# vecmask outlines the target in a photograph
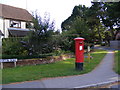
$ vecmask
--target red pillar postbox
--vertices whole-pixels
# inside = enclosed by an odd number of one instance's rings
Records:
[[[75,55],[76,55],[75,68],[78,70],[83,70],[84,56],[84,40],[86,39],[82,38],[76,38],[74,39],[75,41]]]

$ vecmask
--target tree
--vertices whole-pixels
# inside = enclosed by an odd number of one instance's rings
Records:
[[[64,32],[58,36],[58,40],[57,40],[59,47],[61,50],[74,52],[75,48],[74,45],[75,47],[74,42],[74,38],[78,37],[80,35],[76,34],[73,34],[72,31],[66,31],[68,32]]]
[[[62,23],[61,25],[62,31],[67,31],[71,30],[75,32],[71,32],[74,33],[78,34],[82,37],[86,38],[87,43],[88,42],[91,42],[95,40],[96,39],[100,40],[101,43],[103,40],[103,33],[99,32],[102,30],[104,31],[104,30],[100,21],[100,19],[98,15],[99,15],[98,12],[99,7],[97,5],[93,6],[90,7],[90,8],[80,5],[79,6],[75,6],[72,13],[70,17],[63,22]]]
[[[101,2],[97,3],[94,3],[89,9],[87,13],[87,24],[89,25],[90,31],[91,29],[93,39],[98,39],[101,43],[103,41],[104,35],[105,30],[106,30],[101,22],[100,16],[102,13],[98,10],[101,9],[99,5],[100,5]]]
[[[85,7],[85,5],[78,5],[80,6],[75,6],[72,13],[70,17],[69,17],[64,21],[63,21],[61,25],[62,31],[68,31],[71,27],[74,21],[77,17],[85,18],[86,17],[86,13],[88,9],[89,8]]]
[[[101,21],[104,25],[104,26],[108,28],[111,33],[111,38],[112,40],[115,39],[114,26],[117,26],[119,29],[119,24],[120,20],[119,15],[120,17],[120,7],[119,9],[120,2],[115,2],[117,3],[113,2],[106,2],[108,3],[104,2],[93,2],[93,3],[92,7],[97,8],[96,11],[98,13],[97,17],[98,15]]]
[[[71,30],[71,34],[77,34],[81,37],[86,38],[86,42],[88,40],[87,36],[88,38],[90,34],[89,29],[87,24],[84,20],[84,19],[80,17],[76,17],[76,19],[74,20],[72,25],[70,29]]]
[[[33,16],[34,16],[33,20],[34,26],[34,31],[31,32],[27,38],[26,43],[25,41],[25,46],[29,53],[29,55],[37,55],[41,54],[50,53],[52,52],[54,47],[53,48],[52,36],[54,33],[54,22],[50,22],[50,18],[46,16],[45,17],[43,20],[36,12]]]

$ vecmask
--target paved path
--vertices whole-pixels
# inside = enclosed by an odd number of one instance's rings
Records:
[[[118,75],[112,70],[113,66],[114,56],[114,52],[112,51],[108,51],[107,55],[104,58],[98,67],[91,72],[87,74],[75,76],[66,77],[62,78],[58,78],[43,80],[34,81],[30,82],[25,82],[17,84],[11,84],[3,85],[3,88],[81,88],[91,85],[100,84],[104,83],[111,82],[118,80]]]
[[[93,48],[97,49],[108,50],[112,50],[112,51],[116,50],[120,50],[120,48],[118,49],[113,48],[106,46],[96,46]]]
[[[113,85],[109,88],[119,88],[120,90],[120,84],[118,85]]]

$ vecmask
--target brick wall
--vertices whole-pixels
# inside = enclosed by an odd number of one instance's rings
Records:
[[[16,66],[20,66],[33,65],[46,64],[52,63],[63,60],[74,57],[74,55],[70,54],[63,54],[65,55],[57,56],[51,56],[46,58],[34,59],[23,59],[19,60],[16,62]],[[14,62],[5,62],[7,63],[3,63],[3,67],[5,68],[14,67]]]

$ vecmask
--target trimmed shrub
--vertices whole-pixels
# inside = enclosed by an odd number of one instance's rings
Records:
[[[44,54],[42,55],[30,55],[32,56],[28,55],[24,56],[20,55],[2,55],[2,59],[11,59],[15,58],[20,59],[26,59],[39,58],[45,58],[49,56],[52,56],[52,54]]]
[[[27,52],[24,48],[20,42],[21,41],[25,39],[25,38],[12,37],[10,38],[3,38],[2,41],[2,54],[9,55],[27,55]]]

